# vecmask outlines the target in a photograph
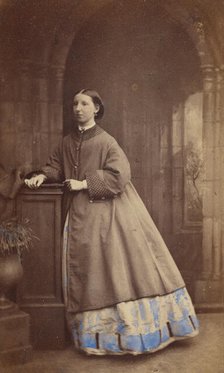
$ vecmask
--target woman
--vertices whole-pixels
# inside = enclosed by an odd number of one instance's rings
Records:
[[[130,168],[127,158],[113,137],[107,133],[95,123],[95,119],[99,119],[103,116],[104,108],[101,98],[97,92],[87,89],[79,92],[74,96],[73,109],[76,124],[71,133],[63,139],[40,174],[25,181],[30,188],[37,188],[47,179],[51,181],[63,181],[66,187],[63,203],[63,284],[68,323],[76,347],[91,354],[137,354],[157,351],[175,340],[195,336],[198,332],[198,322],[183,280],[166,246],[145,207],[130,181]]]

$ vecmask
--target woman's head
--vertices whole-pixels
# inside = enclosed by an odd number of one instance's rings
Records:
[[[75,94],[74,96],[73,105],[73,110],[75,117],[76,121],[82,125],[86,124],[90,121],[96,119],[101,119],[104,113],[104,106],[102,100],[100,96],[96,91],[89,89],[83,89]]]

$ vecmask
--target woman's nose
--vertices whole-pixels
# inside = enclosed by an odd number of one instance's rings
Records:
[[[77,104],[74,108],[75,111],[78,112],[81,110],[81,105]]]

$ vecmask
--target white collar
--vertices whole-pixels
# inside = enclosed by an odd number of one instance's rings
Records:
[[[95,126],[96,125],[95,120],[93,123],[89,124],[89,125],[84,127],[79,125],[78,124],[78,129],[81,131],[85,131]]]

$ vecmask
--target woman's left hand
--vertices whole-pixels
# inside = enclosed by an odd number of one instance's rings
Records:
[[[64,184],[69,191],[79,191],[84,189],[84,186],[83,181],[81,181],[73,179],[66,179],[64,182]]]

